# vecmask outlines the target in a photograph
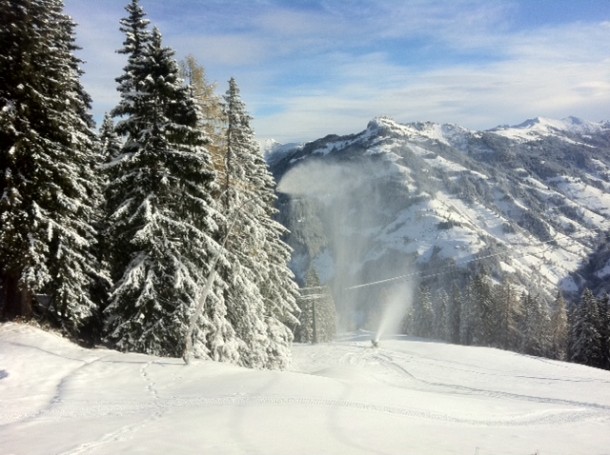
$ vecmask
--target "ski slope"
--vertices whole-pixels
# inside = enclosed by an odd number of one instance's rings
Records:
[[[544,455],[610,454],[610,372],[487,348],[465,347],[408,338],[381,341],[379,348],[373,348],[366,335],[317,346],[295,345],[292,371],[257,371],[206,361],[196,361],[186,367],[181,360],[120,353],[103,349],[85,350],[54,334],[24,324],[0,324],[0,453],[4,455],[149,454],[304,454],[485,454]]]

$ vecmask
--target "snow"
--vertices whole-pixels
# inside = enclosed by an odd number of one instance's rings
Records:
[[[610,259],[605,265],[603,268],[596,272],[596,276],[600,278],[601,279],[603,279],[609,276],[610,276]]]
[[[590,212],[594,212],[593,216],[597,218],[593,223],[607,224],[606,217],[610,215],[610,194],[588,184],[577,178],[566,176],[554,178],[548,181],[554,183],[559,190],[568,197],[571,201],[576,202],[579,207]],[[599,212],[605,217],[599,217]]]
[[[487,348],[457,346],[411,338],[382,339],[378,349],[371,348],[370,334],[321,345],[294,345],[291,371],[256,371],[208,361],[196,361],[186,367],[181,360],[78,347],[60,337],[30,326],[11,323],[0,325],[0,445],[2,454],[225,454],[476,454],[607,454],[610,443],[610,372]]]
[[[395,134],[414,141],[424,142],[432,140],[448,146],[453,145],[462,150],[466,141],[465,137],[472,132],[457,125],[451,124],[440,124],[432,122],[422,122],[407,124],[400,124],[389,118],[385,117],[377,117],[369,122],[366,132],[370,136],[374,136],[376,130],[387,130]]]
[[[410,144],[409,147],[413,153],[427,160],[427,164],[434,168],[440,169],[444,171],[448,174],[464,172],[469,172],[480,176],[485,179],[488,178],[479,173],[470,170],[458,163],[450,161],[434,153],[432,157],[430,150],[416,145]]]
[[[302,148],[304,144],[294,143],[282,144],[278,142],[273,139],[262,139],[257,141],[258,146],[266,161],[272,163],[281,159],[288,153]]]
[[[563,132],[583,135],[587,133],[598,132],[605,128],[605,124],[587,121],[574,117],[568,117],[560,120],[541,117],[536,117],[514,126],[504,126],[495,128],[488,131],[515,140],[534,140],[544,136],[548,136]],[[564,137],[560,137],[565,141],[577,144],[579,143]]]

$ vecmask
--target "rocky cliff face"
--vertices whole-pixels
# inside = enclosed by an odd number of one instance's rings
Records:
[[[505,126],[486,131],[471,131],[458,126],[429,123],[399,124],[385,117],[372,120],[364,131],[350,136],[331,136],[269,156],[269,162],[279,184],[281,220],[291,231],[288,241],[294,249],[292,267],[300,280],[312,266],[323,281],[332,285],[339,307],[372,305],[390,285],[426,285],[435,289],[463,285],[464,278],[475,271],[499,281],[510,280],[524,289],[553,293],[558,289],[575,294],[592,281],[600,292],[610,273],[607,233],[610,229],[610,124],[588,122],[574,118],[555,120],[536,118],[513,127]]]

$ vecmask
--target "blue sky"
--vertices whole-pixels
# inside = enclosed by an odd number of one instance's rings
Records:
[[[191,54],[207,69],[209,79],[217,83],[219,93],[225,93],[228,78],[235,77],[254,121],[253,126],[259,138],[273,138],[283,143],[307,141],[332,133],[342,134],[359,132],[374,116],[387,115],[400,122],[421,121],[456,123],[471,129],[486,129],[502,124],[515,124],[535,116],[562,118],[571,115],[591,120],[610,120],[610,0],[283,0],[139,0],[152,24],[158,27],[178,58]],[[94,99],[94,114],[99,120],[118,100],[114,79],[121,73],[125,57],[115,53],[123,41],[118,24],[128,0],[65,0],[66,10],[78,24],[77,41],[83,49],[78,55],[86,61],[83,83]]]

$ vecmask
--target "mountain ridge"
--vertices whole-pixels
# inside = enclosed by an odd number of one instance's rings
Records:
[[[584,272],[584,266],[603,245],[610,227],[610,122],[588,122],[571,116],[562,120],[534,118],[515,126],[503,126],[484,131],[472,131],[458,125],[423,122],[400,124],[386,117],[371,119],[364,131],[346,136],[330,135],[270,157],[270,166],[279,184],[281,220],[292,232],[287,240],[294,250],[292,267],[301,282],[309,267],[314,267],[323,280],[334,286],[337,295],[348,285],[412,274],[425,278],[442,263],[457,268],[483,269],[498,281],[509,279],[524,289],[539,289],[550,295],[560,289],[567,294],[577,295],[590,279],[585,274],[599,276],[599,270]],[[302,180],[316,182],[299,193],[292,187],[300,172]],[[604,257],[597,257],[594,262],[607,266]],[[436,285],[425,279],[419,279],[428,285]]]

